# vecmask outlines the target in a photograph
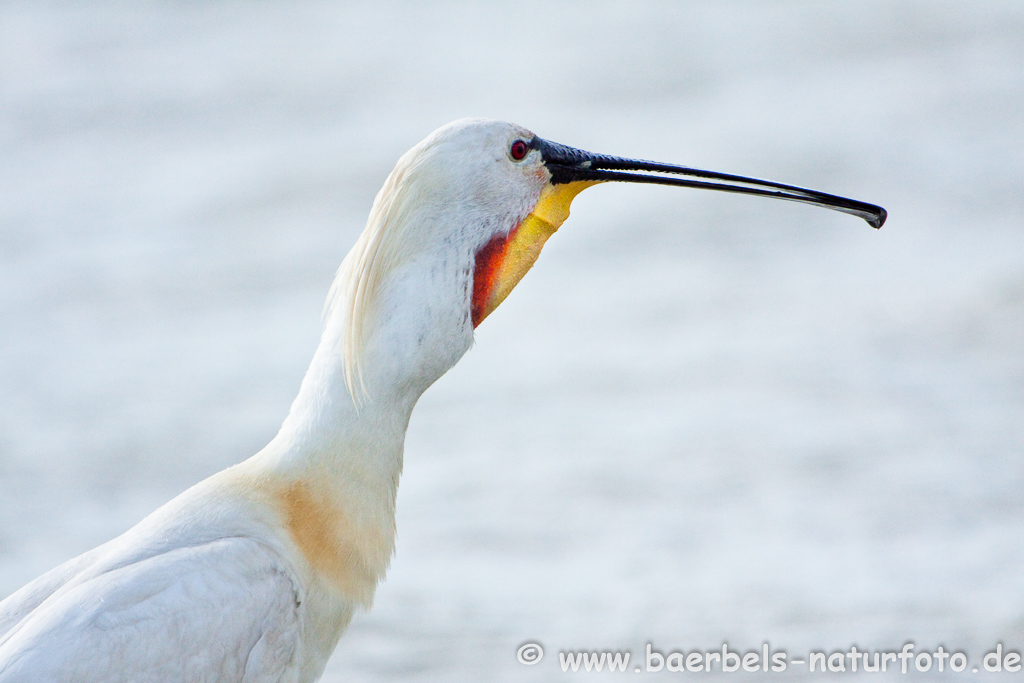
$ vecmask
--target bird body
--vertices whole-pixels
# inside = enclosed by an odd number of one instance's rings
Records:
[[[158,510],[127,533],[49,572],[4,601],[0,627],[3,632],[1,681],[282,681],[315,680],[316,675],[299,676],[304,644],[309,643],[306,595],[287,550],[269,529],[264,509],[228,492],[222,479],[205,481]]]
[[[532,266],[544,244],[568,216],[570,202],[582,190],[601,181],[657,177],[621,174],[617,169],[646,168],[652,164],[593,155],[544,141],[519,126],[496,121],[463,120],[441,128],[403,156],[375,199],[366,228],[340,268],[327,300],[321,341],[279,434],[258,454],[190,488],[119,537],[56,568],[0,602],[0,683],[51,681],[129,681],[308,682],[317,680],[355,611],[371,607],[375,588],[386,572],[395,544],[395,504],[408,422],[419,396],[471,348],[474,328],[497,307]],[[769,183],[772,196],[821,204],[881,221],[874,206]],[[653,170],[709,177],[677,166]],[[673,177],[666,184],[719,187]]]
[[[47,573],[0,604],[0,681],[80,680],[101,681],[316,681],[355,609],[371,605],[375,585],[385,572],[394,544],[394,502],[402,455],[402,439],[409,415],[375,416],[373,435],[347,430],[344,419],[320,423],[294,410],[281,433],[259,454],[192,487],[121,536]],[[330,399],[319,376],[310,373],[300,394],[330,411]],[[360,412],[370,419],[369,405]]]

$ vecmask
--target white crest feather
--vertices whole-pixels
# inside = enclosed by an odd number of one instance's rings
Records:
[[[357,407],[369,397],[362,373],[362,358],[365,336],[372,321],[377,291],[381,282],[400,265],[409,248],[407,229],[410,224],[408,214],[416,194],[413,188],[416,168],[423,162],[423,153],[433,138],[428,138],[408,151],[401,157],[376,196],[363,232],[340,266],[325,303],[324,317],[344,316],[341,348],[345,383]]]

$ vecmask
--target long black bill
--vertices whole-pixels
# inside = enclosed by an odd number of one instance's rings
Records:
[[[530,146],[540,151],[545,164],[552,176],[552,185],[579,181],[616,181],[672,185],[770,197],[820,206],[860,217],[877,229],[884,224],[888,213],[882,207],[809,189],[751,178],[647,161],[628,159],[591,153],[535,137]],[[646,175],[633,171],[645,171],[669,175]]]

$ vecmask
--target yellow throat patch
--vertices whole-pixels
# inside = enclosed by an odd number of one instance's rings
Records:
[[[598,181],[579,181],[556,185],[548,184],[543,190],[533,211],[515,228],[506,236],[495,237],[478,252],[474,272],[472,307],[472,320],[475,327],[504,301],[507,296],[532,267],[549,237],[555,233],[569,215],[571,202],[583,190],[598,183]]]

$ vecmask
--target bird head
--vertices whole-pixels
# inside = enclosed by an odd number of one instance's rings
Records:
[[[516,126],[505,134],[506,158],[501,160],[502,165],[518,166],[521,174],[543,182],[532,211],[507,234],[496,234],[476,253],[472,305],[473,325],[477,325],[499,305],[532,266],[546,241],[568,217],[572,200],[585,189],[599,183],[616,181],[662,184],[758,195],[822,206],[861,217],[875,228],[881,228],[887,214],[881,207],[820,192],[773,182],[673,165],[591,153],[542,139]]]
[[[473,329],[500,305],[536,261],[547,240],[567,219],[572,200],[585,189],[603,182],[652,183],[757,195],[811,204],[859,216],[878,229],[887,217],[882,207],[798,187],[773,182],[667,164],[595,154],[542,139],[523,127],[499,121],[464,119],[442,127],[403,155],[375,199],[365,231],[343,264],[328,305],[343,309],[346,327],[343,336],[345,379],[352,395],[365,390],[361,369],[369,339],[375,335],[385,341],[374,348],[385,349],[392,367],[414,365],[427,386],[455,363],[471,344]]]

